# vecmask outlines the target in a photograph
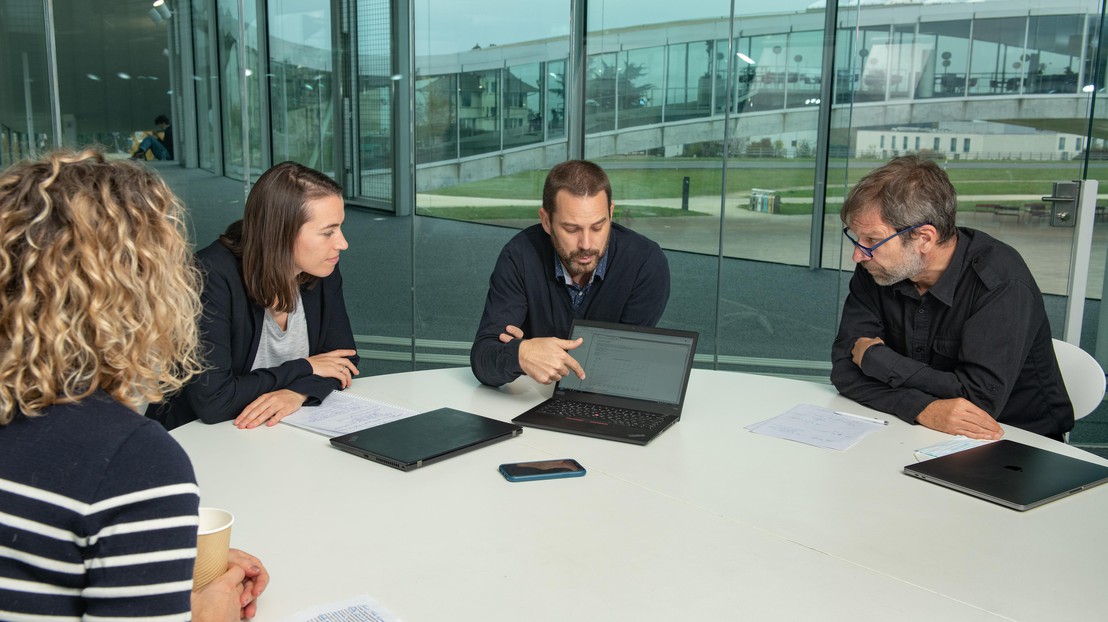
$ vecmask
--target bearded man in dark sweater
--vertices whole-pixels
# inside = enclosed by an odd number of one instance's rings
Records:
[[[667,259],[656,243],[614,222],[611,184],[605,172],[593,162],[574,160],[557,165],[548,174],[539,211],[541,222],[516,234],[503,248],[492,274],[484,311],[471,351],[471,367],[476,378],[485,385],[500,386],[525,374],[546,385],[572,373],[583,379],[586,372],[571,354],[582,340],[567,340],[574,318],[648,326],[656,326],[668,302],[670,279]]]

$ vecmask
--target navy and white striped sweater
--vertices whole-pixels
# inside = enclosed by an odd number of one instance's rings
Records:
[[[192,467],[183,449],[158,425],[100,393],[77,404],[52,406],[43,416],[30,418],[19,415],[0,430],[0,620],[116,619],[120,618],[182,620],[189,619],[191,582],[195,553],[199,496]]]

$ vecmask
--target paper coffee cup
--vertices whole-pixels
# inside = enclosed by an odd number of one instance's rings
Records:
[[[235,517],[229,512],[222,509],[201,506],[199,510],[199,522],[197,546],[197,553],[194,570],[194,590],[199,590],[226,572],[227,568],[231,529]]]

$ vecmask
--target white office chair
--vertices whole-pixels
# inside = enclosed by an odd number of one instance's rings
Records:
[[[1054,338],[1053,343],[1062,376],[1074,410],[1075,420],[1089,415],[1102,401],[1106,391],[1106,380],[1104,371],[1094,357],[1077,346]]]

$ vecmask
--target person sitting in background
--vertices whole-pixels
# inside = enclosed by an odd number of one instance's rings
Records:
[[[109,162],[97,151],[55,153],[15,165],[0,174],[0,457],[0,619],[188,619],[222,622],[252,616],[270,577],[257,558],[233,550],[227,572],[199,592],[191,591],[197,538],[199,496],[192,467],[183,449],[160,426],[136,412],[140,405],[177,389],[200,369],[198,347],[199,283],[190,262],[180,203],[156,175],[126,161]]]
[[[169,119],[164,115],[158,115],[154,122],[157,127],[156,131],[148,132],[130,158],[138,160],[146,160],[148,150],[156,160],[174,160],[174,151],[173,132]]]
[[[1028,267],[1016,250],[980,231],[956,227],[957,194],[945,172],[932,161],[909,155],[893,160],[863,177],[849,192],[840,214],[846,236],[853,244],[856,267],[843,308],[838,335],[833,345],[831,381],[843,395],[867,406],[943,432],[979,439],[999,439],[1003,434],[1000,422],[1059,440],[1074,426],[1074,414],[1056,359],[1043,297]]]
[[[358,357],[343,296],[341,275],[337,266],[340,253],[348,247],[341,229],[345,214],[341,187],[324,174],[293,162],[284,162],[263,173],[247,198],[243,219],[231,225],[218,240],[196,254],[204,278],[201,330],[207,369],[168,402],[147,412],[170,429],[199,418],[208,424],[231,420],[242,429],[275,424],[304,405],[317,405],[332,391],[348,387],[357,370]]]

